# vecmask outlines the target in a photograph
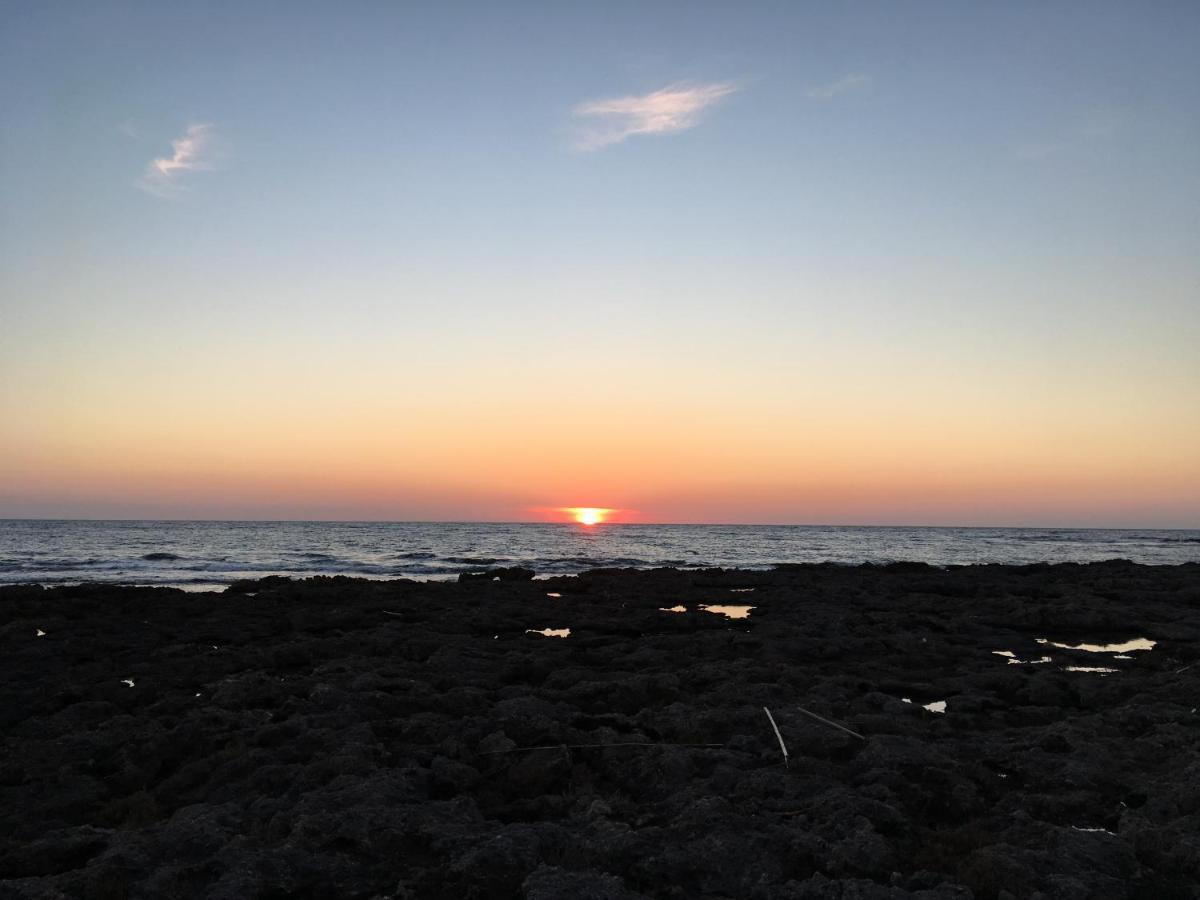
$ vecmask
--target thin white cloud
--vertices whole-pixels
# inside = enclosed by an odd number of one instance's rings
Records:
[[[183,136],[171,142],[173,152],[171,156],[156,158],[150,162],[138,183],[141,188],[157,196],[166,197],[176,196],[181,189],[180,177],[184,173],[212,168],[207,157],[213,127],[208,124],[195,124],[188,127]]]
[[[1014,154],[1017,159],[1026,162],[1042,160],[1062,155],[1074,155],[1083,151],[1088,145],[1103,144],[1118,136],[1123,126],[1122,114],[1115,110],[1099,110],[1080,117],[1074,127],[1060,132],[1056,138],[1037,141],[1027,141],[1016,146]]]
[[[696,127],[706,109],[738,89],[731,83],[711,83],[698,85],[676,84],[644,95],[587,101],[575,107],[573,113],[576,118],[588,120],[588,124],[582,127],[575,140],[575,148],[586,151],[595,150],[621,142],[634,135],[675,133]]]
[[[828,84],[812,86],[805,91],[805,95],[809,100],[824,101],[831,100],[840,95],[870,86],[872,80],[869,75],[862,73],[850,73]]]

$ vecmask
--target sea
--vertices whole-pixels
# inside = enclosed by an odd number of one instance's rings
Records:
[[[761,569],[784,563],[823,562],[850,564],[918,561],[940,566],[985,563],[1091,562],[1118,558],[1157,566],[1200,561],[1200,530],[601,524],[315,522],[0,520],[0,584],[37,583],[48,585],[87,582],[174,586],[190,590],[219,590],[236,580],[278,575],[299,578],[322,575],[439,580],[456,578],[460,573],[501,566],[525,566],[541,576],[572,574],[601,567],[737,567]]]

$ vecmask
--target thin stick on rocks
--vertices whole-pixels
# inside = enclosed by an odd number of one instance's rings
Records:
[[[849,734],[863,741],[867,740],[865,736],[846,727],[838,723],[823,717],[802,707],[797,707],[798,710],[811,718]]]
[[[769,709],[764,706],[763,709],[776,735],[785,763],[785,767],[790,767],[788,751],[785,744],[779,729]]]

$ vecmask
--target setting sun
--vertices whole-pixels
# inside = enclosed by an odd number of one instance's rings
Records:
[[[525,510],[543,521],[561,523],[567,522],[585,526],[589,526],[627,523],[637,514],[635,510],[621,508],[571,506],[573,507],[530,507]]]
[[[589,526],[605,523],[610,514],[618,511],[613,509],[593,507],[570,507],[560,510],[577,523],[582,525]]]

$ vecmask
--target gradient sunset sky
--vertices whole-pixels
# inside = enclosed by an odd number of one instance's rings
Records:
[[[538,520],[571,506],[614,507],[627,522],[1200,526],[1200,3],[229,3],[5,2],[0,15],[0,516]]]

